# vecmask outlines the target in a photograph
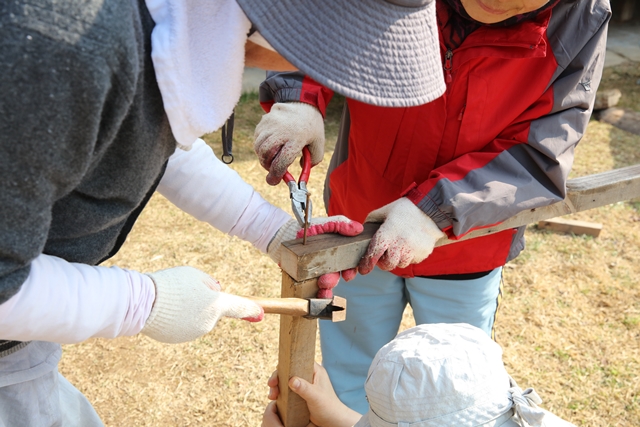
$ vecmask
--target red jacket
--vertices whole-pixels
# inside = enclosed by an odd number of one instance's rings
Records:
[[[497,224],[521,211],[554,203],[564,198],[566,181],[573,159],[573,150],[585,131],[591,112],[604,61],[607,23],[611,15],[607,0],[588,0],[574,3],[562,3],[532,20],[501,28],[483,26],[468,35],[457,49],[449,50],[443,40],[441,47],[447,91],[440,99],[418,107],[388,108],[369,105],[349,99],[330,169],[326,199],[329,215],[341,214],[363,222],[368,213],[405,195],[434,220],[450,238],[455,239],[475,229]],[[400,276],[456,274],[486,271],[503,265],[523,249],[522,229],[513,229],[436,248],[424,262],[393,271]],[[268,110],[270,101],[303,101],[310,92],[324,101],[311,104],[321,107],[328,102],[324,89],[310,80],[291,73],[282,73],[269,76],[261,91],[261,100]],[[283,95],[278,89],[286,86],[290,93],[297,78],[300,83],[300,96]],[[446,22],[448,8],[439,7],[439,22]]]

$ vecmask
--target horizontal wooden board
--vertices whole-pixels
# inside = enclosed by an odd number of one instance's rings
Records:
[[[474,231],[457,240],[441,239],[436,245],[454,244],[459,241],[495,233],[510,228],[518,227],[543,220],[586,210],[640,197],[640,164],[571,180],[567,182],[567,196],[563,201],[550,205],[524,211],[497,225]],[[302,245],[302,239],[285,242],[281,260],[281,268],[297,281],[313,278],[327,273],[345,270],[357,266],[379,224],[365,224],[365,230],[361,235],[354,237],[346,237],[332,234],[309,237],[306,245]]]
[[[537,225],[539,229],[542,229],[558,233],[581,235],[587,235],[595,237],[598,237],[603,227],[603,224],[574,220],[570,220],[562,218],[553,218],[551,219],[539,221]]]

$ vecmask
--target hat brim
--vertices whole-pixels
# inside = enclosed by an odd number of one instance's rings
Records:
[[[544,414],[545,413],[544,417],[542,421],[541,427],[577,427],[571,423],[560,418],[554,414],[548,411],[543,409]],[[481,425],[479,427],[485,426],[500,427],[521,427],[521,424],[516,415],[513,415],[513,411],[510,410],[506,415],[510,416],[503,422],[496,422],[496,420],[491,421]]]
[[[429,102],[441,96],[445,90],[440,54],[438,32],[435,15],[435,0],[421,7],[402,7],[380,0],[338,0],[329,2],[325,0],[236,0],[244,12],[260,33],[274,49],[301,71],[319,83],[346,96],[365,103],[390,107],[414,106]]]

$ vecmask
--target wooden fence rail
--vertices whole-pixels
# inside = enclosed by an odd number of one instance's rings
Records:
[[[490,234],[510,228],[518,227],[543,220],[586,210],[640,197],[640,164],[574,179],[567,181],[567,195],[563,201],[547,206],[521,212],[498,225],[474,231],[457,240],[443,239],[437,242],[436,246],[451,244],[459,241]],[[323,274],[355,267],[365,251],[379,224],[366,224],[364,233],[355,237],[348,237],[333,235],[323,235],[307,238],[307,245],[302,245],[301,239],[285,242],[281,262],[282,269],[297,281],[318,277]]]

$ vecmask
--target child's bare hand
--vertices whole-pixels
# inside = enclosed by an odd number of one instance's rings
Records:
[[[271,375],[267,383],[269,387],[269,391],[268,398],[270,400],[275,400],[277,399],[279,395],[278,376],[278,372],[276,369]]]
[[[263,419],[261,427],[284,427],[281,421],[277,412],[276,401],[270,402],[268,406],[267,406],[263,415]],[[306,427],[319,427],[314,424],[310,422]]]
[[[277,413],[277,409],[275,401],[269,403],[264,412],[261,427],[284,427]]]
[[[343,427],[351,427],[360,419],[361,415],[345,406],[338,398],[334,391],[326,370],[320,365],[315,362],[313,384],[298,377],[292,377],[289,381],[289,388],[306,400],[310,413],[311,423],[306,427],[320,427],[324,426]],[[271,402],[264,413],[262,427],[281,427],[282,423],[277,413],[275,402]],[[279,383],[277,370],[268,378],[269,393],[268,398],[275,401],[279,395]]]
[[[313,384],[297,377],[292,377],[289,381],[289,388],[306,400],[310,413],[310,418],[311,422],[318,426],[351,427],[360,419],[361,415],[350,409],[343,404],[336,395],[326,371],[321,365],[315,363],[314,368]]]

